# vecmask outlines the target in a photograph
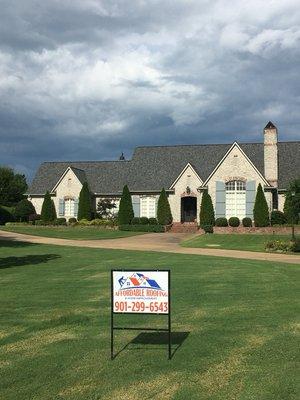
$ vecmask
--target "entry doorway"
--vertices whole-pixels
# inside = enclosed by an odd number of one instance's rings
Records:
[[[188,196],[186,197],[182,197],[181,200],[181,221],[182,223],[187,222],[193,222],[196,220],[197,216],[197,197]]]

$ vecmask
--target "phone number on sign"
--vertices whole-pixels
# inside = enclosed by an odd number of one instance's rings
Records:
[[[139,312],[168,313],[168,302],[151,302],[146,304],[143,302],[129,302],[125,301],[123,302],[116,301],[115,303],[114,301],[114,312]]]

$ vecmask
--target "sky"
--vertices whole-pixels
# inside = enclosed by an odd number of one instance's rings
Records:
[[[263,141],[263,128],[270,119],[278,128],[280,141],[300,140],[300,0],[118,0],[0,0],[0,164],[9,166],[26,175],[30,182],[40,162],[58,160],[116,160],[123,151],[127,160],[136,146],[186,144],[248,142]]]

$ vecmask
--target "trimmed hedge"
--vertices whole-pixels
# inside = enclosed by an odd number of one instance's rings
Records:
[[[136,225],[140,224],[140,218],[138,217],[134,217],[131,222],[132,225]]]
[[[272,210],[270,219],[271,221],[271,225],[282,225],[286,223],[287,223],[287,219],[283,212],[279,211],[273,211]]]
[[[148,225],[149,223],[149,219],[146,217],[140,217],[140,224],[143,225]]]
[[[130,224],[133,218],[134,218],[134,214],[131,195],[129,189],[127,185],[126,184],[123,188],[122,194],[119,206],[118,219],[118,224],[121,225],[125,225]]]
[[[267,202],[261,184],[259,183],[257,190],[254,207],[253,212],[254,220],[256,228],[257,227],[265,227],[270,225],[269,216],[269,211]]]
[[[202,198],[200,209],[200,225],[203,230],[204,226],[208,226],[209,225],[213,226],[215,223],[215,216],[214,209],[211,197],[208,192],[206,189],[203,193]]]
[[[54,225],[65,225],[67,224],[66,219],[67,218],[61,217],[59,218],[58,218],[54,221]]]
[[[84,182],[79,195],[78,214],[78,220],[87,219],[87,220],[91,220],[93,216],[92,203],[91,199],[91,195],[88,184],[87,182]]]
[[[56,213],[55,206],[53,201],[51,198],[49,191],[47,191],[44,197],[44,200],[42,206],[41,215],[41,219],[45,222],[52,222],[57,218]]]
[[[242,224],[245,228],[246,227],[252,227],[252,219],[249,217],[245,217],[244,219],[243,217]]]
[[[204,225],[200,227],[204,230],[205,234],[212,234],[213,232],[213,225]]]
[[[71,217],[70,219],[69,217],[68,223],[72,224],[77,223],[77,219],[75,217]]]
[[[157,219],[152,217],[153,218],[149,218],[149,224],[152,225],[157,225],[158,223]]]
[[[226,227],[228,226],[228,222],[227,218],[223,217],[218,217],[220,218],[217,218],[215,222],[215,226],[220,227]]]
[[[231,217],[230,219],[229,217],[228,224],[229,222],[229,226],[234,227],[238,227],[240,225],[240,221],[238,217]]]
[[[120,231],[124,231],[143,232],[157,232],[155,233],[161,232],[165,232],[165,229],[163,225],[157,225],[159,224],[153,225],[137,225],[123,224],[125,225],[120,225],[119,228]]]
[[[168,225],[172,223],[173,219],[167,194],[164,188],[162,188],[158,201],[157,208],[157,220],[160,225]]]

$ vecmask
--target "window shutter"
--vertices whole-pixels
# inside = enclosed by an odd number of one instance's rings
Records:
[[[217,181],[216,184],[216,204],[215,209],[216,213],[215,217],[217,218],[221,217],[225,217],[225,194],[226,196],[225,187],[225,183],[221,181]]]
[[[256,182],[254,181],[247,181],[246,184],[246,217],[249,217],[253,219],[253,210],[255,201],[256,193]]]
[[[134,217],[140,217],[140,197],[138,196],[132,196],[132,202],[134,214]]]
[[[65,212],[65,204],[64,199],[59,199],[59,216],[64,216]]]
[[[74,201],[74,215],[77,219],[78,213],[78,207],[79,199],[76,198]]]
[[[157,214],[158,204],[159,196],[156,196],[155,201],[155,216],[157,219]]]

